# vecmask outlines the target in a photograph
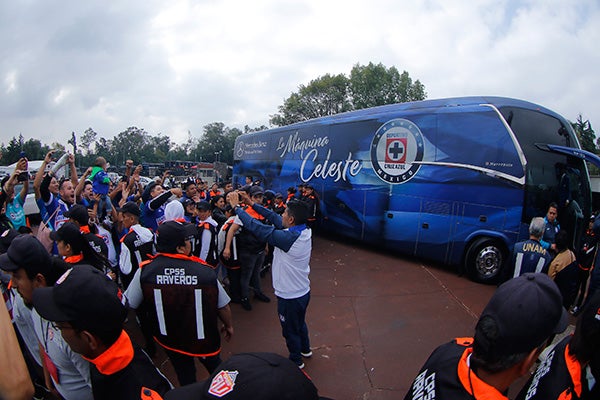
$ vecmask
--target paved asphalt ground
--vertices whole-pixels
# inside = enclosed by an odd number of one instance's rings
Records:
[[[435,347],[456,337],[471,336],[478,316],[496,288],[475,283],[464,277],[459,277],[451,267],[429,267],[427,262],[390,255],[382,249],[370,249],[344,240],[315,237],[311,262],[311,298],[307,318],[313,353],[312,358],[305,361],[305,371],[311,376],[321,395],[339,400],[358,399],[378,400],[403,398],[420,367]],[[268,351],[288,356],[278,320],[270,273],[262,280],[263,291],[273,299],[271,303],[252,302],[254,309],[249,312],[232,303],[235,333],[232,341],[223,345],[222,357],[226,359],[233,353],[253,351]],[[155,363],[176,384],[177,380],[169,361],[160,350],[155,358]],[[209,376],[198,362],[198,381]]]

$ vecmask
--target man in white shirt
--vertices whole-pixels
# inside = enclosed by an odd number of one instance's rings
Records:
[[[250,231],[258,238],[267,242],[275,247],[273,256],[272,271],[273,286],[278,303],[278,312],[283,334],[290,354],[289,358],[300,368],[305,367],[302,357],[309,358],[312,354],[305,317],[310,298],[309,264],[312,248],[312,235],[311,230],[306,224],[309,212],[306,205],[299,201],[290,201],[282,216],[254,202],[250,196],[244,192],[235,191],[227,195],[227,199],[243,223],[244,228]],[[240,201],[239,195],[244,203],[273,223],[273,225],[266,225],[258,222],[239,206]]]

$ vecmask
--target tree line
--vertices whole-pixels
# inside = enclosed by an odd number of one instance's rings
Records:
[[[22,151],[31,160],[42,160],[49,150],[56,149],[59,153],[69,151],[76,155],[76,162],[79,167],[86,167],[92,165],[98,155],[102,155],[111,165],[122,166],[128,158],[138,163],[161,163],[172,160],[206,162],[220,161],[229,164],[233,164],[233,148],[235,140],[239,135],[255,130],[264,130],[265,126],[254,128],[245,127],[244,132],[239,129],[226,127],[223,123],[217,122],[204,126],[203,133],[200,137],[194,137],[189,131],[187,140],[183,143],[176,144],[171,141],[170,137],[162,134],[153,135],[138,127],[130,127],[110,139],[101,136],[90,127],[81,135],[72,134],[68,142],[72,146],[66,149],[63,144],[55,143],[48,145],[43,144],[37,139],[32,139],[25,140],[23,136],[13,137],[6,146],[2,144],[0,148],[2,154],[1,165],[9,165],[19,160]]]

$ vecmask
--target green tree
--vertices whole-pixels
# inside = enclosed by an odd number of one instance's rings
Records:
[[[10,165],[18,160],[21,152],[24,152],[26,156],[29,160],[38,160],[43,159],[49,148],[48,146],[44,145],[37,139],[30,138],[25,142],[23,135],[19,135],[19,137],[13,137],[9,142],[8,146],[0,145],[0,152],[2,153],[1,164],[4,165]]]
[[[426,99],[426,94],[425,89],[421,82],[417,80],[413,83],[409,75],[405,70],[401,75],[394,65],[388,69],[384,65],[380,63],[376,65],[370,63],[365,66],[357,64],[353,67],[350,76],[350,83],[349,88],[351,95],[354,109],[360,109],[388,104],[421,100]]]
[[[144,149],[144,153],[151,161],[149,162],[163,162],[167,160],[167,157],[171,150],[172,144],[169,137],[159,134],[156,136],[147,136],[148,142]]]
[[[264,125],[262,125],[258,127],[252,128],[247,125],[245,125],[244,128],[244,134],[252,132],[256,132],[261,131],[268,129],[268,127]]]
[[[271,116],[270,123],[276,125],[280,126],[302,121],[323,116],[333,115],[342,112],[351,110],[352,106],[350,102],[348,89],[349,85],[348,78],[342,74],[334,75],[327,74],[311,81],[308,85],[300,85],[298,93],[292,93],[290,97],[284,101],[283,105],[279,107],[279,113]]]
[[[597,143],[594,130],[592,128],[591,124],[588,119],[584,121],[582,116],[583,115],[579,114],[575,122],[571,122],[572,127],[577,135],[579,141],[582,148],[593,153],[598,153]]]
[[[349,79],[344,74],[334,75],[327,74],[312,81],[307,85],[300,85],[298,91],[291,94],[278,109],[278,113],[270,116],[269,122],[273,125],[281,126],[314,118],[336,114],[342,112],[387,104],[411,101],[422,100],[426,98],[425,86],[417,79],[414,83],[406,70],[401,75],[395,67],[386,68],[382,63],[376,65],[370,63],[365,66],[357,64],[353,67]]]
[[[99,133],[95,132],[91,127],[87,129],[86,129],[80,138],[80,149],[86,154],[87,154],[91,151],[90,146],[96,141],[98,134]]]
[[[575,122],[570,122],[577,136],[582,149],[589,151],[593,153],[598,154],[598,147],[600,147],[600,139],[596,140],[595,132],[594,131],[589,120],[583,120],[582,114],[579,114]],[[600,174],[600,170],[594,165],[590,163],[587,163],[589,172],[592,175],[596,175]]]
[[[18,138],[16,137],[12,137],[7,146],[5,151],[3,153],[3,157],[2,159],[5,165],[9,165],[17,161],[25,143],[24,138],[21,133]]]
[[[188,152],[187,150],[186,152],[186,145],[185,143],[183,144],[178,144],[173,147],[169,152],[167,155],[166,159],[169,160],[190,160],[190,156]]]
[[[90,154],[90,162],[86,163],[87,166],[91,166],[92,160],[96,155],[102,155],[110,163],[117,166],[116,159],[112,153],[113,144],[112,141],[102,137],[95,142],[95,154]],[[134,158],[134,162],[136,161]]]
[[[112,159],[111,164],[118,166],[124,165],[124,164],[127,159],[131,159],[135,162],[140,162],[144,161],[151,162],[154,152],[149,142],[148,134],[144,129],[135,127],[130,127],[121,132],[111,140],[110,147],[110,154],[104,154],[97,150],[96,153],[105,157],[111,156]]]
[[[49,146],[42,146],[42,143],[38,140],[32,138],[23,143],[23,151],[25,152],[26,156],[29,160],[42,160],[46,154],[49,150]]]
[[[212,162],[218,160],[223,163],[232,164],[233,160],[233,149],[236,138],[243,133],[237,128],[228,128],[221,122],[216,122],[204,126],[203,130],[203,134],[198,141],[196,147],[192,151],[195,160],[199,161]]]

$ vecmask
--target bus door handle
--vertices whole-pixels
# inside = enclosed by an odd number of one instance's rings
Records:
[[[423,229],[427,229],[429,228],[429,224],[427,223],[423,223],[422,226]]]
[[[482,222],[487,222],[487,216],[484,215],[480,215],[479,217],[479,221]]]

